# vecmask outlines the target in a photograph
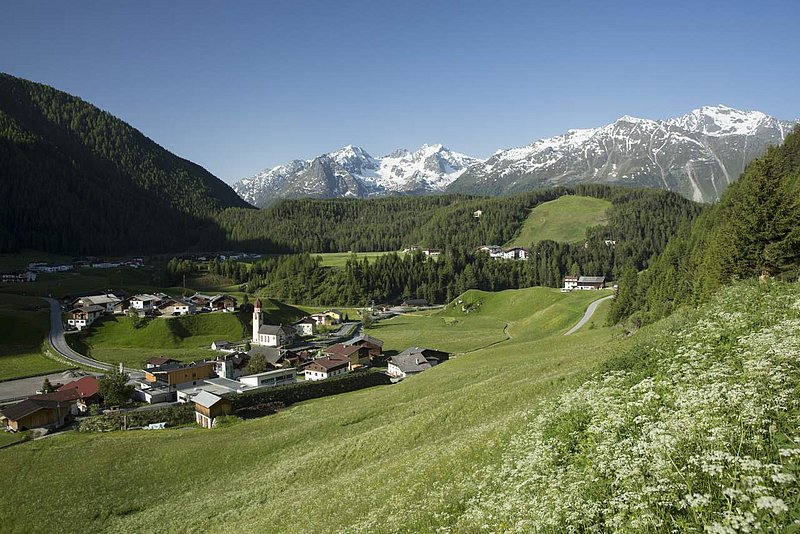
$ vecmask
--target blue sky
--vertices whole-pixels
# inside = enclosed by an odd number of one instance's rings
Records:
[[[297,0],[281,2],[5,2],[0,19],[0,71],[42,82],[79,96],[129,122],[169,150],[198,163],[228,182],[295,158],[309,158],[348,144],[360,145],[375,155],[435,142],[468,154],[485,158],[499,148],[517,146],[573,128],[599,126],[626,114],[650,118],[676,117],[698,106],[720,104],[762,111],[786,119],[800,118],[800,30],[800,1],[771,2],[601,2],[597,1],[509,2],[346,2]]]

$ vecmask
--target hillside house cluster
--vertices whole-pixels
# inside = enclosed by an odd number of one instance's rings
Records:
[[[426,248],[415,245],[406,247],[400,251],[405,254],[416,252],[420,252],[427,257],[436,257],[440,256],[443,252],[439,249],[431,248]]]
[[[449,353],[428,348],[416,347],[411,347],[389,359],[388,364],[387,374],[395,378],[402,379],[422,372],[449,359]]]
[[[55,429],[63,426],[69,422],[76,416],[86,414],[90,405],[100,403],[99,382],[94,376],[87,376],[62,384],[53,385],[58,389],[52,392],[33,395],[17,403],[3,407],[0,411],[0,424],[12,431],[20,431],[41,428]]]
[[[566,275],[563,280],[563,286],[562,291],[585,290],[597,290],[605,288],[605,276],[582,276]]]
[[[0,283],[9,283],[32,282],[36,281],[37,277],[37,273],[29,269],[26,270],[13,270],[0,273]]]
[[[530,256],[530,252],[526,249],[522,247],[513,247],[505,248],[495,245],[485,245],[477,248],[478,251],[488,254],[491,258],[496,259],[519,260],[527,260]]]

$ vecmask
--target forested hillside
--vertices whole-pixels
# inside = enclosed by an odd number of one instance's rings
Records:
[[[260,242],[269,242],[282,252],[333,252],[398,250],[411,244],[435,248],[460,247],[472,248],[486,244],[503,244],[514,238],[521,228],[531,209],[540,204],[570,194],[606,199],[615,204],[610,215],[615,222],[611,228],[594,234],[617,235],[624,246],[649,250],[651,240],[658,241],[661,247],[675,229],[678,221],[696,216],[700,206],[673,193],[597,185],[569,187],[547,188],[513,196],[496,198],[455,195],[370,199],[288,200],[259,211],[231,209],[223,211],[218,218],[230,241],[246,247],[257,247]],[[473,215],[478,209],[483,213],[479,218]],[[649,243],[636,243],[642,238]]]
[[[611,315],[613,320],[621,320],[636,312],[640,321],[649,322],[665,316],[681,304],[704,302],[718,289],[734,280],[759,276],[765,281],[771,278],[796,280],[800,271],[800,130],[796,129],[780,147],[769,149],[766,155],[750,164],[738,182],[730,186],[719,203],[711,207],[692,225],[685,225],[649,270],[639,274],[634,266],[627,268],[620,283],[620,293],[614,304]]]
[[[28,248],[66,254],[179,250],[196,244],[205,233],[205,239],[223,239],[209,217],[224,207],[248,207],[231,188],[204,169],[167,151],[124,122],[80,99],[46,86],[0,73],[0,193],[4,206],[0,214],[0,252]]]

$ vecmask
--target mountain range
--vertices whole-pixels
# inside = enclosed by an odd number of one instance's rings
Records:
[[[363,148],[351,146],[310,160],[299,160],[269,169],[233,184],[237,193],[253,205],[264,206],[283,198],[367,197],[394,194],[423,194],[450,192],[493,195],[510,194],[548,186],[596,183],[647,187],[671,190],[695,201],[710,202],[717,200],[729,184],[736,180],[750,161],[762,155],[768,146],[778,145],[799,122],[780,120],[757,111],[745,111],[718,105],[702,107],[678,118],[663,120],[642,119],[626,115],[610,124],[597,128],[569,130],[565,134],[536,141],[526,146],[498,151],[486,160],[467,156],[438,145],[425,145],[417,151],[400,150],[383,157],[373,158]]]
[[[413,152],[403,149],[381,157],[373,157],[363,148],[350,145],[332,153],[324,154],[311,160],[298,160],[266,170],[236,183],[233,188],[244,199],[257,206],[265,206],[279,199],[308,197],[319,198],[353,197],[362,198],[392,194],[422,194],[442,192],[470,166],[481,162],[480,160],[450,150],[440,145],[425,145]]]

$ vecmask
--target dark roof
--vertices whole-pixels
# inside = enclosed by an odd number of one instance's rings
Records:
[[[145,361],[145,363],[153,365],[160,366],[171,363],[179,363],[178,361],[170,358],[160,357],[152,357]]]
[[[231,345],[231,343],[229,341],[225,340],[216,340],[211,343],[218,346],[222,346]]]
[[[342,360],[326,358],[320,358],[322,359],[317,359],[311,362],[310,363],[309,367],[316,365],[321,367],[327,372],[333,371],[348,366],[348,362]]]
[[[53,401],[44,401],[31,398],[29,398],[10,406],[4,407],[2,410],[3,415],[10,420],[17,421],[31,414],[44,409],[55,409],[58,403]]]
[[[300,319],[293,324],[300,324],[304,323],[309,324],[316,324],[316,322],[312,317],[308,316],[307,316]]]
[[[346,358],[353,353],[359,351],[362,347],[359,345],[345,345],[340,343],[340,344],[331,345],[325,349],[326,353],[331,355],[334,357],[342,357]]]
[[[275,364],[281,361],[284,357],[284,352],[277,348],[273,347],[268,347],[258,346],[256,347],[252,347],[250,351],[249,350],[247,354],[251,357],[257,354],[263,355],[266,361],[271,364]]]
[[[605,276],[581,276],[578,281],[578,283],[586,283],[590,284],[605,283]]]
[[[254,304],[254,308],[259,308],[259,310],[262,306],[262,303],[260,299],[261,298],[257,298]]]
[[[95,305],[91,305],[89,306],[85,306],[73,309],[69,313],[83,312],[87,313],[99,311],[105,311],[105,308],[103,306]]]
[[[281,332],[288,334],[292,334],[296,332],[291,326],[285,325],[262,325],[259,329],[259,334],[276,335]]]
[[[343,343],[346,345],[367,344],[371,344],[381,349],[384,343],[382,340],[366,335],[362,335],[345,342]]]

